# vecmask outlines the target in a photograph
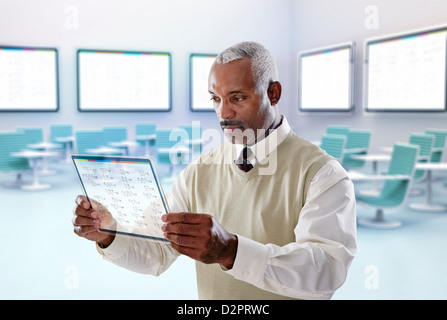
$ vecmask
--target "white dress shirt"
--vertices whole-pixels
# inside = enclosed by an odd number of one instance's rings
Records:
[[[236,257],[232,269],[222,271],[230,274],[237,279],[250,283],[262,289],[286,296],[304,299],[330,299],[333,294],[345,281],[348,269],[356,252],[356,209],[353,185],[343,168],[337,160],[330,160],[314,176],[308,188],[305,204],[300,213],[299,221],[294,230],[296,241],[281,247],[273,244],[263,244],[238,235],[238,244]],[[179,254],[170,246],[142,240],[117,237],[109,247],[97,250],[106,258],[116,264],[135,271],[157,275],[166,270]],[[283,123],[273,132],[264,139],[251,146],[251,163],[255,165],[262,161],[264,157],[285,139],[291,128],[284,116]],[[171,212],[187,212],[189,207],[184,172],[181,172],[167,197]],[[238,156],[244,146],[236,146]]]

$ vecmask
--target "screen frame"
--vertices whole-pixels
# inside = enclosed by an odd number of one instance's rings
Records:
[[[298,64],[298,110],[301,112],[325,112],[348,113],[352,112],[355,108],[355,41],[351,41],[333,45],[307,50],[300,51],[297,56]],[[306,108],[302,106],[302,58],[308,56],[321,53],[328,51],[338,50],[341,49],[349,49],[350,58],[349,65],[349,108]]]
[[[443,25],[420,29],[404,32],[383,36],[366,39],[364,45],[364,52],[363,75],[364,75],[363,102],[365,112],[372,113],[445,113],[447,110],[447,35],[446,38],[446,56],[445,58],[446,62],[444,100],[444,107],[442,110],[426,109],[374,109],[368,108],[369,67],[369,45],[390,41],[401,38],[416,36],[421,34],[447,30],[447,25]]]
[[[23,109],[17,110],[0,108],[0,112],[19,112],[17,113],[26,112],[42,112],[46,113],[59,112],[60,108],[60,104],[59,71],[59,49],[56,47],[49,47],[27,46],[5,45],[0,45],[0,49],[6,48],[10,49],[19,50],[43,50],[54,51],[55,55],[55,82],[56,88],[55,86],[56,109]]]
[[[122,50],[98,49],[91,49],[79,48],[76,52],[76,65],[77,87],[77,108],[79,112],[118,112],[168,112],[172,111],[172,53],[165,51],[144,51]],[[80,87],[81,83],[80,74],[80,54],[83,52],[95,52],[115,54],[130,53],[139,54],[137,53],[148,54],[156,54],[167,55],[169,59],[169,68],[168,72],[169,82],[169,108],[159,108],[125,109],[106,108],[96,109],[82,109],[81,102],[81,91]]]
[[[193,83],[193,59],[196,57],[211,57],[215,58],[219,55],[218,54],[208,53],[191,53],[189,57],[189,76],[190,84],[189,88],[190,102],[190,110],[193,112],[215,112],[214,108],[205,108],[207,109],[201,108],[194,108],[193,101],[193,94],[194,90]]]
[[[113,156],[93,155],[71,154],[72,163],[82,190],[87,199],[91,205],[90,199],[78,169],[76,161],[77,159],[82,160],[107,161],[142,162],[147,163],[150,167],[156,182],[159,193],[166,213],[170,212],[168,205],[167,200],[162,187],[161,182],[153,164],[152,158],[141,157],[127,156]],[[137,233],[130,233],[111,229],[99,228],[100,231],[106,233],[116,235],[127,236],[146,239],[158,241],[169,244],[171,242],[165,238],[161,238],[153,236],[144,235]]]

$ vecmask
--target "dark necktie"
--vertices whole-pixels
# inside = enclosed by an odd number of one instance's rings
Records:
[[[253,167],[253,165],[247,160],[248,158],[248,152],[252,153],[250,152],[252,151],[247,148],[249,147],[244,147],[243,151],[242,152],[242,163],[236,163],[240,170],[246,172],[250,171]]]

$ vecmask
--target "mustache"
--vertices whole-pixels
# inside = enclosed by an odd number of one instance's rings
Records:
[[[245,128],[245,123],[240,121],[222,120],[224,121],[220,121],[220,125],[221,127],[230,126],[236,126],[240,127]]]

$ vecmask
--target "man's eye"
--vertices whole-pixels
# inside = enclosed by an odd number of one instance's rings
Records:
[[[210,101],[211,100],[215,102],[219,101],[219,98],[217,97],[211,97]]]

